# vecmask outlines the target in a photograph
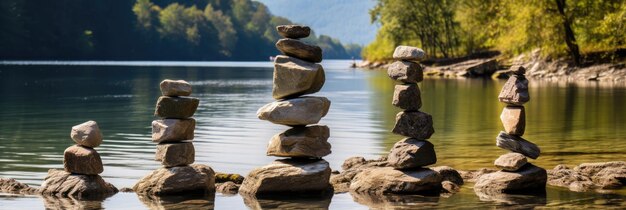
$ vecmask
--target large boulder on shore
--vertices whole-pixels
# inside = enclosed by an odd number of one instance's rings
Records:
[[[474,186],[474,191],[488,191],[506,193],[521,193],[537,191],[545,191],[547,180],[547,173],[545,169],[533,165],[529,163],[517,171],[514,172],[500,171],[483,175],[478,178]]]
[[[298,157],[321,158],[331,153],[331,146],[327,141],[330,135],[330,131],[327,126],[319,125],[313,125],[315,126],[301,127],[295,127],[274,136],[272,138],[269,143],[267,150],[267,156],[288,157]]]
[[[426,113],[418,111],[405,111],[399,112],[396,116],[396,122],[392,131],[393,133],[414,138],[421,140],[429,139],[434,132],[432,116]]]
[[[329,180],[331,173],[328,161],[322,160],[292,159],[276,160],[268,165],[252,170],[244,180],[239,190],[240,194],[245,194],[258,196],[268,196],[274,194],[322,194],[333,188],[329,185]]]
[[[99,146],[103,141],[102,133],[98,125],[95,121],[89,121],[72,127],[70,135],[73,141],[80,145],[93,148]]]
[[[390,152],[387,159],[389,163],[389,165],[397,169],[404,169],[415,168],[435,164],[437,161],[434,145],[428,141],[411,138],[406,138],[395,143]]]
[[[272,94],[273,98],[278,99],[292,98],[307,94],[317,93],[325,83],[325,73],[323,67],[319,64],[312,63],[292,57],[281,55],[276,57],[274,62],[273,85]]]
[[[211,194],[215,192],[215,173],[212,168],[201,164],[193,164],[195,165],[166,168],[160,168],[153,171],[146,176],[140,179],[132,189],[138,194],[162,195],[195,194]]]
[[[540,149],[537,145],[522,138],[518,136],[510,135],[503,131],[496,137],[498,147],[514,152],[523,154],[525,156],[534,159],[538,158],[540,155]]]
[[[158,100],[156,106],[155,114],[153,115],[163,118],[167,118],[184,119],[189,118],[193,116],[199,104],[199,99],[191,97],[175,97],[161,96]]]
[[[273,123],[277,124],[293,126],[315,124],[319,122],[327,113],[330,107],[331,101],[324,97],[301,97],[298,98],[276,101],[265,105],[258,110],[257,113],[258,118],[262,120],[267,120]]]
[[[391,167],[378,167],[364,170],[355,176],[350,185],[350,191],[359,193],[380,194],[438,194],[441,190],[442,176],[437,172],[427,168],[422,168],[403,170],[398,170]]]
[[[77,198],[83,198],[102,199],[110,196],[118,192],[117,188],[111,184],[106,182],[98,175],[84,175],[72,174],[63,170],[50,169],[41,186],[39,192],[44,195],[58,196],[65,197],[69,196]]]
[[[284,38],[286,39],[280,39],[276,44],[277,49],[285,55],[295,57],[307,61],[311,62],[318,63],[322,61],[322,49],[318,46],[310,45],[295,39]]]
[[[100,156],[97,151],[92,148],[87,147],[78,145],[74,145],[67,148],[64,152],[64,159],[63,163],[65,171],[72,173],[78,174],[91,175],[95,175],[99,174],[103,172],[103,164]]]
[[[281,36],[287,38],[296,39],[305,38],[309,36],[311,31],[310,27],[301,25],[280,25],[276,27],[276,29]]]
[[[167,80],[163,80],[160,84],[160,89],[162,93],[163,96],[173,96],[171,97],[180,96],[189,96],[192,92],[192,86],[187,82],[183,80],[175,80],[165,79]]]
[[[170,119],[154,120],[152,123],[152,141],[157,143],[176,142],[186,140],[193,140],[196,122],[192,117],[188,119]]]

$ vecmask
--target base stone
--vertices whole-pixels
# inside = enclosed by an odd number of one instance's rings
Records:
[[[329,183],[331,172],[328,161],[323,160],[289,159],[275,161],[268,165],[255,169],[245,178],[239,191],[241,194],[245,194],[259,196],[269,196],[273,194],[318,194],[332,189]]]
[[[474,191],[488,191],[506,193],[523,193],[535,191],[545,191],[547,180],[547,174],[546,170],[528,163],[516,172],[498,171],[493,173],[485,174],[479,177],[474,187]]]
[[[442,176],[436,171],[426,168],[421,168],[405,170],[398,170],[391,167],[378,167],[365,170],[355,176],[350,185],[350,191],[359,193],[380,194],[438,194],[441,190]]]
[[[165,168],[161,168],[153,171],[149,174],[138,181],[132,189],[138,194],[159,195],[195,194],[211,194],[215,192],[215,173],[212,168],[201,164],[194,164],[194,165],[178,167]]]
[[[84,175],[72,174],[65,171],[54,169],[50,169],[42,184],[39,192],[44,195],[66,197],[68,196],[76,198],[103,199],[113,195],[118,192],[117,188],[111,184],[106,182],[98,175]]]

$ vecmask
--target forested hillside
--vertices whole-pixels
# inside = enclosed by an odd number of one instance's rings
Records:
[[[287,19],[272,15],[262,3],[249,0],[151,0],[94,0],[90,1],[68,0],[2,0],[0,4],[0,60],[22,59],[101,60],[265,60],[270,56],[278,54],[273,44],[280,38],[274,28],[278,25],[292,23]],[[348,58],[352,57],[340,42],[327,36],[316,36],[306,40],[321,46],[327,58]]]
[[[595,52],[609,52],[626,47],[626,0],[474,0],[444,0],[440,1],[418,0],[377,0],[377,5],[370,12],[373,21],[381,24],[382,28],[378,32],[376,40],[364,49],[363,56],[369,60],[383,60],[388,59],[396,45],[405,44],[421,46],[432,57],[446,58],[462,56],[485,50],[498,50],[506,54],[511,55],[529,51],[537,48],[541,50],[543,56],[567,56],[577,63],[587,54]]]

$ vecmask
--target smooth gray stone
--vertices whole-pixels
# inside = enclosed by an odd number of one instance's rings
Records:
[[[493,162],[496,167],[505,171],[516,171],[528,163],[527,158],[523,155],[519,153],[516,153],[512,152],[514,153],[509,153],[502,155]]]
[[[418,84],[406,84],[404,85],[396,85],[395,87],[392,104],[397,107],[409,111],[417,111],[422,107],[421,93]]]
[[[99,146],[103,141],[102,133],[98,125],[95,121],[89,121],[72,127],[70,135],[73,141],[80,145],[93,148]]]
[[[327,126],[319,125],[313,125],[315,126],[299,127],[295,127],[274,136],[272,138],[269,143],[267,150],[267,156],[288,157],[298,157],[321,158],[330,154],[331,152],[331,145],[327,141],[330,135],[330,131]]]
[[[474,186],[474,191],[502,192],[500,193],[516,193],[538,191],[545,191],[547,180],[547,173],[545,169],[533,165],[529,163],[517,171],[516,172],[498,171],[480,176]]]
[[[356,175],[350,185],[350,192],[375,194],[379,195],[386,194],[430,194],[434,193],[438,194],[440,192],[442,179],[441,175],[435,171],[427,168],[421,168],[402,170],[398,170],[391,167],[375,167],[366,169]]]
[[[286,38],[284,39],[280,39],[276,44],[277,49],[285,55],[295,57],[307,61],[311,62],[318,63],[322,61],[322,49],[318,46],[310,45],[295,39],[290,39]]]
[[[183,80],[175,80],[165,79],[167,80],[163,80],[160,84],[160,89],[162,93],[163,96],[173,96],[171,97],[180,96],[189,96],[192,92],[192,86],[187,82]]]
[[[175,97],[161,96],[158,100],[156,105],[155,116],[165,118],[184,119],[189,118],[193,116],[199,104],[199,99],[191,97]]]
[[[329,182],[331,171],[328,161],[322,160],[298,159],[286,159],[275,161],[268,165],[252,170],[244,180],[239,190],[240,193],[248,195],[267,195],[275,193],[285,194],[294,193],[313,193],[318,194],[331,188]]]
[[[274,99],[281,99],[292,98],[304,95],[318,92],[323,86],[325,82],[325,73],[323,68],[320,64],[316,64],[292,57],[281,55],[276,57],[274,63],[273,84],[272,95]]]
[[[267,104],[257,110],[257,115],[259,119],[269,121],[276,124],[294,126],[314,124],[318,123],[327,113],[330,107],[331,102],[326,97],[299,97],[301,98],[296,98],[278,101]]]
[[[393,57],[394,59],[410,61],[419,61],[424,59],[426,55],[424,51],[421,49],[416,47],[408,46],[399,46],[394,49]]]
[[[408,61],[396,61],[389,66],[387,70],[388,76],[392,79],[402,82],[407,83],[417,83],[423,81],[423,69],[420,64]]]
[[[432,116],[426,113],[417,111],[406,111],[400,112],[396,115],[396,122],[392,131],[393,133],[422,140],[429,139],[434,132]]]
[[[157,143],[172,142],[177,142],[185,140],[193,140],[196,122],[192,117],[188,119],[172,119],[154,120],[152,123],[152,141]]]
[[[518,136],[510,135],[503,131],[501,131],[497,138],[497,146],[504,149],[514,152],[523,154],[525,156],[530,158],[535,159],[539,157],[541,152],[539,147],[533,143],[526,140]]]
[[[415,168],[435,164],[437,161],[434,145],[430,142],[424,140],[420,140],[412,138],[406,138],[401,140],[394,144],[388,156],[389,165],[397,169],[404,169]]]
[[[191,142],[179,142],[175,143],[162,143],[157,145],[157,149],[155,155],[155,160],[160,161],[163,166],[168,167],[183,166],[191,164],[195,161],[195,148]]]

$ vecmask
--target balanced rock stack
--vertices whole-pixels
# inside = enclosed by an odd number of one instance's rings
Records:
[[[423,80],[423,67],[417,62],[425,57],[425,52],[417,47],[405,46],[397,46],[392,57],[398,61],[391,64],[387,71],[390,78],[403,83],[395,86],[392,104],[404,110],[396,115],[396,122],[392,132],[401,135],[409,137],[399,141],[393,146],[387,159],[389,167],[385,167],[364,172],[357,175],[350,186],[351,190],[358,192],[377,193],[418,194],[438,193],[441,188],[442,176],[435,171],[424,167],[436,163],[437,159],[433,144],[427,140],[434,132],[432,116],[418,110],[422,107],[421,94],[418,83]]]
[[[158,143],[155,158],[156,161],[160,161],[164,167],[156,170],[141,179],[134,187],[135,192],[140,193],[159,195],[175,194],[184,192],[211,193],[215,192],[214,179],[214,171],[208,166],[197,164],[191,165],[195,160],[195,150],[192,142],[194,138],[194,132],[196,123],[195,119],[191,118],[194,114],[199,104],[199,98],[190,97],[192,90],[191,85],[185,81],[181,80],[165,80],[160,83],[162,96],[158,99],[155,112],[155,116],[163,118],[152,122],[152,141]]]
[[[288,159],[277,160],[269,165],[252,170],[242,184],[239,192],[246,195],[258,196],[262,194],[295,193],[317,193],[324,192],[330,188],[329,181],[331,171],[328,162],[321,158],[331,153],[331,146],[327,141],[329,137],[329,128],[324,125],[311,125],[319,122],[328,112],[330,105],[330,101],[324,97],[306,96],[302,95],[316,93],[321,89],[325,81],[325,75],[323,67],[317,63],[322,61],[322,51],[320,47],[307,44],[297,39],[308,37],[311,29],[307,26],[293,25],[282,25],[277,27],[279,34],[285,38],[277,41],[276,46],[284,55],[277,56],[274,62],[273,86],[272,95],[277,101],[268,104],[260,108],[257,113],[259,119],[276,123],[293,127],[272,137],[267,148],[267,156],[288,157]]]
[[[72,196],[83,197],[106,197],[119,191],[114,186],[106,182],[99,176],[103,171],[103,164],[100,156],[94,148],[99,146],[103,141],[103,137],[98,125],[95,121],[88,121],[72,127],[70,136],[76,144],[67,148],[64,152],[64,171],[52,169],[49,172],[42,185],[41,190],[43,194]]]
[[[511,153],[505,154],[496,159],[494,163],[501,171],[481,176],[475,185],[475,190],[482,190],[495,191],[505,193],[521,193],[529,191],[545,190],[547,179],[547,174],[545,169],[535,166],[527,161],[527,158],[535,159],[540,156],[540,150],[538,146],[533,143],[522,138],[525,131],[526,120],[524,104],[530,100],[528,89],[528,81],[525,77],[525,68],[521,66],[513,66],[511,71],[515,74],[510,77],[503,87],[499,95],[499,101],[507,104],[500,116],[504,129],[496,138],[498,147],[511,151]]]

